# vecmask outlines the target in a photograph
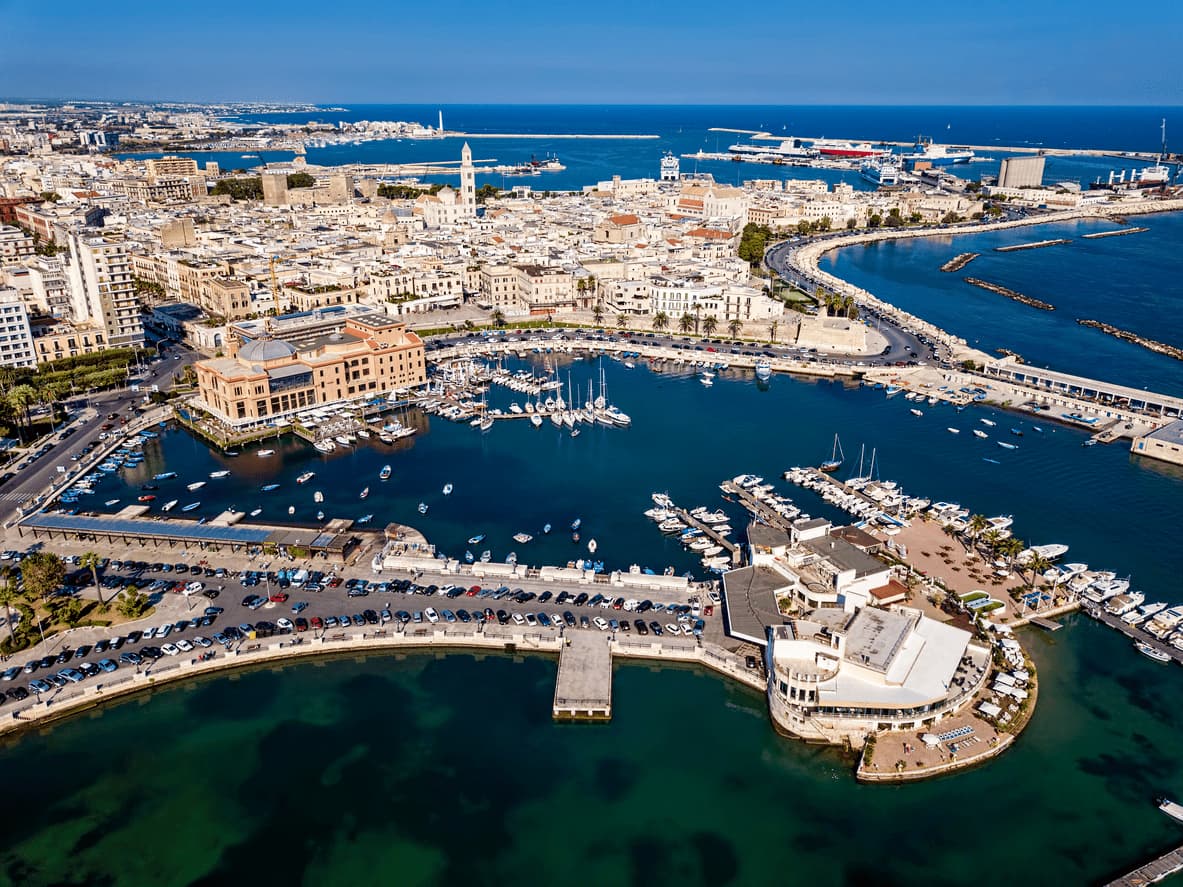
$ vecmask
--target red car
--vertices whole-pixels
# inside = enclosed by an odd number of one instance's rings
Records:
[[[281,591],[277,592],[273,592],[270,596],[269,601],[277,603],[286,603],[289,599],[288,593]]]
[[[309,621],[310,626],[314,630],[319,630],[323,628],[323,621],[321,617],[317,616],[313,616]]]
[[[332,588],[336,588],[343,584],[343,579],[340,577],[334,577],[329,581],[328,586]]]
[[[479,585],[475,585],[470,588],[466,591],[466,596],[473,597],[477,596],[481,592],[481,588]]]
[[[302,617],[300,617],[295,620],[295,628],[297,632],[304,632],[308,630],[309,624],[307,620]]]

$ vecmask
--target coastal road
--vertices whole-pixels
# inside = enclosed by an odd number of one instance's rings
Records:
[[[61,477],[56,468],[60,465],[71,466],[70,454],[77,452],[90,443],[97,442],[109,414],[118,413],[121,419],[129,418],[131,407],[142,402],[153,384],[166,391],[176,375],[202,355],[182,344],[170,343],[161,347],[161,356],[153,360],[137,383],[141,391],[124,388],[100,392],[86,399],[86,404],[75,410],[69,423],[23,455],[14,463],[15,474],[0,482],[0,523],[11,520],[22,503],[44,491],[51,482]],[[37,450],[47,446],[49,450],[39,457],[32,457]],[[73,398],[76,405],[82,398]]]

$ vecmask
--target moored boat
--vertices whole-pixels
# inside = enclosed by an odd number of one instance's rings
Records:
[[[255,454],[259,457],[268,457],[274,455],[275,451],[272,449],[261,449]]]
[[[1167,663],[1171,661],[1171,655],[1143,641],[1136,641],[1134,645],[1137,650],[1145,656],[1157,662],[1163,663]]]
[[[391,475],[392,471],[391,466],[388,464],[384,465],[379,474],[380,480],[384,481],[389,479]]]
[[[311,471],[303,473],[297,477],[296,482],[299,484],[303,484],[309,481],[315,476],[315,472]]]
[[[200,501],[184,505],[181,510],[184,512],[190,512],[201,506]]]

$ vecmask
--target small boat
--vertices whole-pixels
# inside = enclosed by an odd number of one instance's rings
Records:
[[[219,479],[224,478],[230,475],[232,473],[228,470],[221,470],[219,471],[211,472],[208,476],[212,479]]]
[[[315,476],[315,472],[311,471],[303,473],[297,477],[296,482],[299,484],[303,484],[309,481]]]
[[[1023,431],[1017,427],[1013,427],[1009,430],[1011,434],[1019,437],[1023,437]]]
[[[254,517],[258,516],[262,512],[262,508],[256,508],[249,513],[249,516]]]
[[[153,480],[166,480],[178,477],[177,472],[173,471],[167,471],[154,475]]]
[[[1001,464],[998,460],[986,457],[983,457],[983,461],[989,463],[999,465],[997,464]]]
[[[237,451],[226,451],[222,454],[228,457],[236,457],[241,454]]]
[[[546,523],[542,529],[543,534],[548,534],[551,532],[552,526],[550,523]]]
[[[450,495],[453,491],[453,484],[449,483],[443,487],[442,491],[444,496]]]
[[[595,554],[598,547],[598,544],[594,538],[588,541],[587,547],[590,554]]]
[[[480,563],[490,563],[492,555],[490,550],[483,551],[478,559]]]
[[[423,502],[418,503],[418,512],[421,514],[425,514],[428,512],[429,506]]]
[[[277,483],[273,483],[261,486],[261,491],[265,492],[269,492],[278,489],[280,485]]]
[[[923,415],[923,413],[921,410],[914,408],[910,409],[910,413],[915,416],[919,417]]]
[[[384,465],[379,474],[380,480],[384,481],[389,479],[391,475],[392,471],[391,466],[388,464]]]
[[[268,457],[274,455],[275,451],[272,449],[264,449],[257,451],[256,455],[259,457]]]
[[[478,534],[468,539],[468,545],[477,545],[481,542],[486,538],[485,534]]]
[[[336,449],[336,444],[331,440],[319,440],[312,445],[318,450],[325,454],[332,452]]]
[[[161,510],[165,512],[169,512],[178,504],[178,500],[173,499],[167,502],[163,505]]]
[[[1043,433],[1043,429],[1039,426],[1034,426],[1034,425],[1030,427],[1032,431],[1038,433]]]
[[[996,422],[988,419],[983,418],[978,421],[987,426],[992,427],[996,426]]]
[[[1183,822],[1183,806],[1175,802],[1165,798],[1158,798],[1157,803],[1158,807],[1161,811],[1175,819]]]
[[[526,544],[533,540],[533,536],[524,532],[520,532],[511,537],[520,544]]]
[[[466,562],[470,564],[475,561],[475,557],[471,551],[466,551],[464,558]]]
[[[579,428],[573,428],[570,435],[573,438],[580,436],[581,431]]]
[[[157,497],[151,494],[146,494],[138,497],[138,501],[146,503],[154,501]],[[106,504],[113,504],[111,501]],[[113,502],[117,502],[119,500],[113,500]]]
[[[1137,641],[1134,646],[1140,653],[1155,661],[1162,663],[1167,663],[1171,661],[1171,655],[1156,648],[1142,641]]]
[[[294,515],[295,513],[295,506],[294,505],[288,507],[288,514],[290,515]]]
[[[530,421],[533,427],[537,428],[541,427],[543,423],[543,418],[538,414],[536,413],[530,416]]]
[[[983,439],[987,439],[988,435],[984,432],[978,429],[974,429],[973,432],[974,436]]]
[[[1002,441],[998,441],[997,443],[999,447],[1010,450],[1014,450],[1017,449],[1017,445],[1011,444],[1007,442]]]
[[[159,489],[158,485],[152,484],[143,484],[139,489],[146,491],[155,491]]]
[[[105,501],[105,506],[109,507],[116,504],[120,501],[117,497],[116,499],[110,499]]]
[[[368,524],[373,518],[373,514],[367,514],[357,519],[356,523],[361,524]]]
[[[713,384],[713,380],[704,375],[700,379],[701,384],[706,387],[711,387]]]
[[[319,521],[323,521],[325,516],[323,511],[318,511],[316,516],[318,520]]]
[[[1090,447],[1097,445],[1097,439],[1090,438],[1082,443],[1082,446]]]
[[[947,427],[947,431],[952,434],[959,434],[961,430],[953,427]]]
[[[190,491],[195,491],[205,486],[206,482],[204,481],[198,481],[187,485],[187,489]]]
[[[359,498],[363,500],[367,498],[369,494],[369,488],[365,487],[359,494]]]
[[[580,528],[582,523],[581,518],[577,518],[571,523],[570,527],[572,531],[576,531]]]
[[[318,490],[314,494],[314,502],[318,503],[322,503],[324,500],[324,493]]]
[[[839,436],[835,434],[831,459],[822,463],[818,468],[821,472],[831,473],[836,471],[843,465],[844,457],[841,446]]]
[[[580,534],[577,532],[572,532],[571,536],[573,543],[578,543],[580,540]]]
[[[201,506],[200,501],[184,505],[181,510],[184,512],[190,512]]]

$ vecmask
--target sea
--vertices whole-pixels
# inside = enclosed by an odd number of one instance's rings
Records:
[[[1042,677],[1036,717],[1011,750],[980,768],[916,785],[860,786],[843,751],[795,742],[773,732],[762,696],[696,668],[624,664],[615,667],[614,718],[606,725],[558,725],[549,718],[556,662],[545,656],[372,655],[270,667],[171,686],[7,742],[0,753],[7,802],[0,807],[0,884],[211,884],[260,878],[291,883],[479,884],[504,882],[638,884],[959,884],[988,877],[1019,884],[1096,884],[1180,843],[1180,826],[1154,809],[1157,795],[1182,796],[1180,669],[1150,662],[1114,631],[1077,614],[1057,633],[1021,632]],[[579,437],[519,420],[498,422],[488,433],[407,410],[399,415],[419,433],[394,447],[375,442],[326,456],[289,438],[270,440],[226,458],[178,429],[162,429],[140,470],[107,477],[87,507],[115,498],[128,505],[153,474],[175,469],[181,477],[160,483],[157,501],[201,502],[187,517],[210,517],[231,504],[277,524],[325,515],[411,523],[453,557],[479,532],[496,560],[515,550],[522,563],[563,563],[582,556],[592,537],[607,568],[701,569],[641,515],[654,491],[668,492],[681,504],[725,507],[719,483],[739,473],[759,473],[810,514],[840,518],[825,502],[779,478],[785,469],[826,459],[837,433],[847,456],[842,475],[875,469],[913,495],[955,501],[985,515],[1012,514],[1021,539],[1069,544],[1069,558],[1126,575],[1153,600],[1182,602],[1183,549],[1169,540],[1183,513],[1183,471],[1132,456],[1123,445],[1084,447],[1084,432],[987,407],[929,407],[917,418],[900,399],[851,383],[722,371],[708,389],[694,374],[541,352],[505,364],[553,374],[578,391],[605,381],[609,398],[634,418],[630,429],[587,428]],[[992,245],[1045,237],[1044,229],[844,249],[831,259],[839,274],[988,348],[1009,347],[1033,361],[1165,390],[1179,387],[1178,363],[1079,328],[1075,315],[1107,320],[1183,346],[1177,318],[1178,216],[1140,218],[1147,233],[1010,254],[993,253]],[[951,140],[1154,147],[1160,109],[502,109],[445,109],[446,126],[504,132],[660,131],[665,140],[704,139],[707,126],[786,127],[795,134],[889,138],[950,124]],[[937,269],[949,254],[983,252],[966,270],[1058,305],[1048,316],[968,286]],[[653,174],[657,146],[637,140],[620,175]],[[434,123],[434,113],[397,108],[389,116]],[[489,404],[505,408],[520,395],[493,388]],[[578,516],[583,542],[571,541],[569,525]],[[360,119],[379,117],[372,107],[350,109]],[[518,531],[536,536],[524,547],[509,538]]]

